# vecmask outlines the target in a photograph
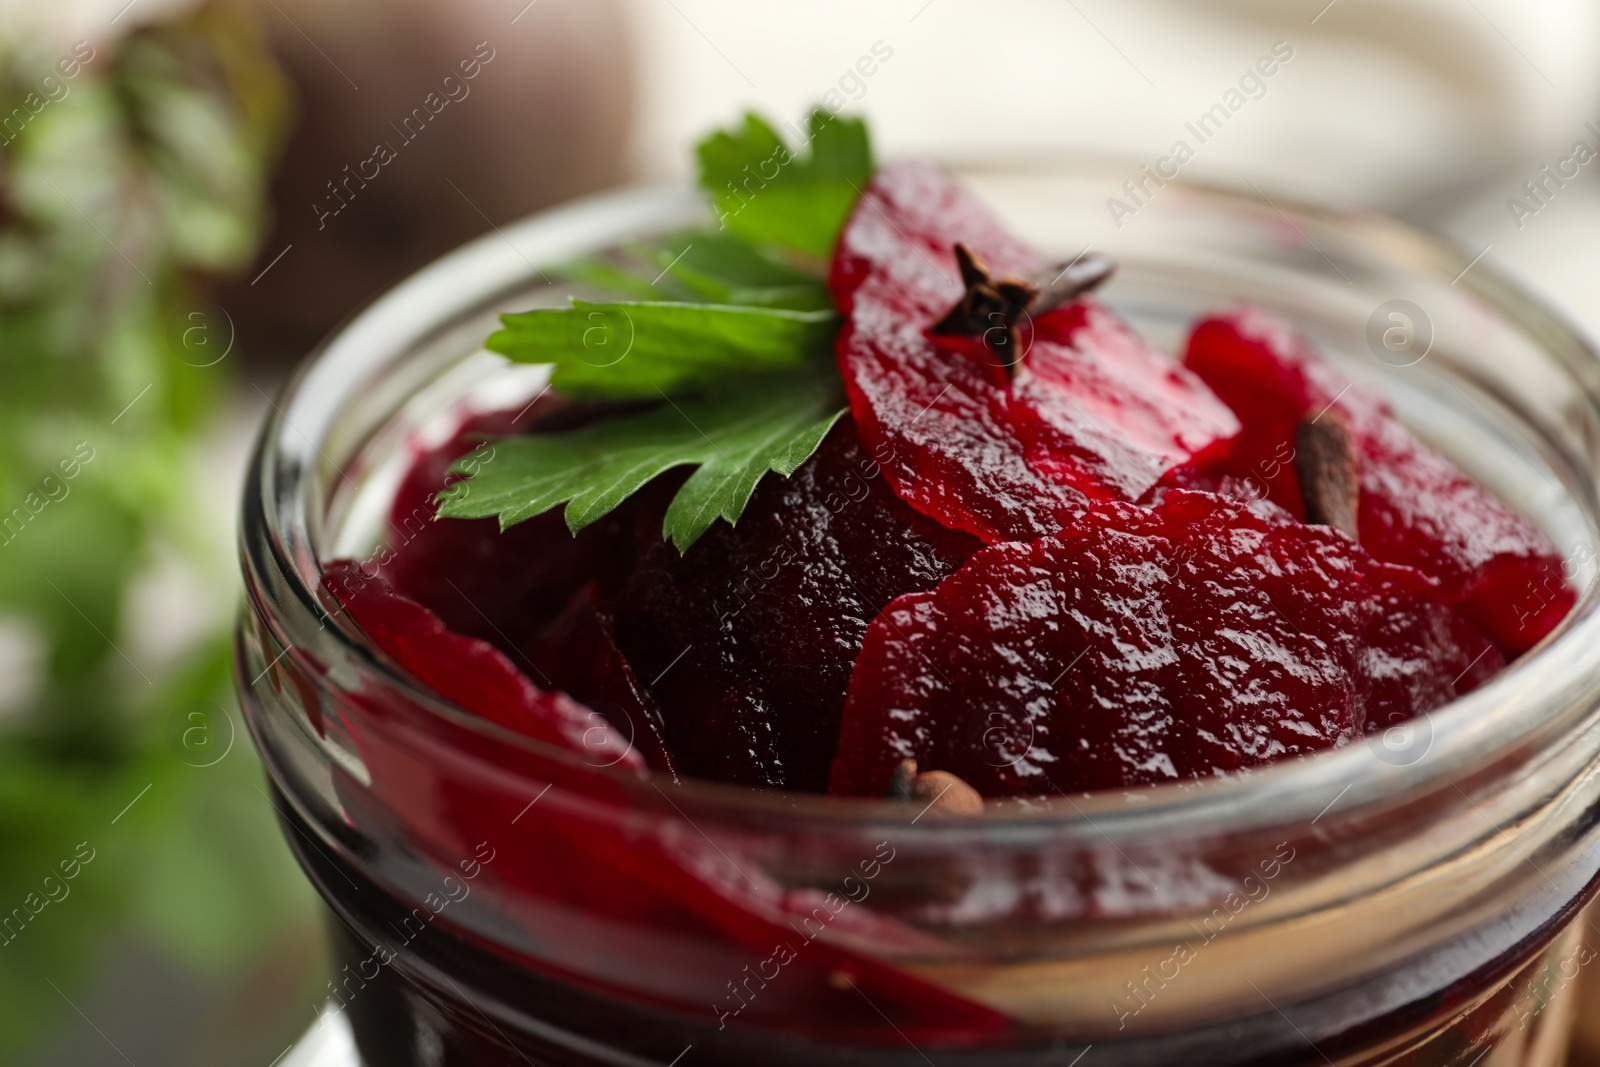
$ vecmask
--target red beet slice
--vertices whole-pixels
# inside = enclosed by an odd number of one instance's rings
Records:
[[[597,583],[589,583],[574,596],[566,611],[546,628],[532,648],[530,658],[540,674],[549,679],[550,685],[602,714],[624,740],[640,751],[650,767],[676,780],[677,776],[664,737],[664,726],[658,708],[615,643],[613,614],[601,604]],[[603,765],[621,756],[623,749],[607,753],[594,752],[590,751]]]
[[[963,293],[952,247],[959,241],[980,255],[995,275],[1021,275],[1043,268],[1044,257],[1007,232],[978,200],[929,164],[912,163],[881,168],[859,201],[836,247],[830,282],[836,301],[849,317],[835,348],[861,438],[881,461],[891,485],[909,503],[948,526],[972,532],[986,541],[1031,539],[1051,532],[1081,513],[1085,498],[1139,499],[1176,467],[1209,463],[1239,429],[1231,414],[1198,379],[1145,345],[1104,306],[1086,299],[1027,324],[1026,352],[1014,384],[987,348],[969,338],[931,338],[927,332]]]
[[[923,331],[937,317],[907,303],[892,283],[877,283],[856,294],[853,314],[835,343],[840,367],[862,440],[879,460],[892,487],[906,502],[950,528],[967,531],[986,541],[1029,539],[1051,532],[1083,510],[1082,496],[1071,488],[1053,483],[1030,467],[1009,390],[997,380],[998,366],[935,345]]]
[[[1371,717],[1389,723],[1397,700],[1408,718],[1466,690],[1492,665],[1487,641],[1455,620],[1430,580],[1411,570],[1381,563],[1336,531],[1300,524],[1276,509],[1246,505],[1208,493],[1171,489],[1156,508],[1103,503],[1052,539],[987,547],[933,591],[898,598],[870,627],[850,686],[830,791],[881,796],[898,759],[913,758],[925,769],[948,769],[990,797],[1125,787],[1222,773],[1339,745],[1361,736]]]
[[[642,771],[646,761],[602,719],[565,695],[541,691],[496,648],[482,640],[453,633],[426,607],[396,594],[384,579],[368,577],[354,560],[336,560],[326,566],[323,581],[367,637],[405,671],[449,702],[499,725],[539,741],[569,749],[594,760],[599,754],[624,753],[616,764]]]
[[[1100,302],[1085,298],[1035,320],[1031,348],[1017,371],[1012,391],[1029,465],[1053,481],[1071,485],[1095,499],[1139,500],[1177,468],[1209,469],[1228,454],[1241,427],[1231,411],[1196,376],[1150,345]]]
[[[788,479],[764,478],[737,526],[716,525],[684,555],[659,539],[659,522],[640,521],[650,534],[636,570],[616,600],[617,642],[658,701],[678,770],[684,774],[752,785],[822,791],[826,786],[849,676],[868,624],[885,604],[900,594],[931,588],[981,546],[974,538],[943,527],[908,506],[888,486],[847,416],[829,433],[818,453]]]
[[[1302,518],[1305,514],[1294,459],[1295,427],[1301,417],[1334,406],[1344,417],[1358,451],[1359,529],[1361,544],[1377,559],[1414,567],[1437,579],[1465,616],[1512,657],[1521,654],[1551,631],[1576,601],[1555,546],[1538,528],[1471,480],[1445,458],[1415,439],[1391,414],[1381,398],[1344,380],[1288,325],[1257,309],[1239,308],[1202,320],[1191,335],[1185,360],[1235,412],[1245,428],[1228,468],[1263,485],[1272,500]]]

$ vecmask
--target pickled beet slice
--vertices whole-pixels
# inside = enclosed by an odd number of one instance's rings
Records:
[[[869,628],[849,691],[830,792],[881,796],[899,759],[915,758],[923,769],[950,770],[990,797],[1133,786],[1222,773],[1343,744],[1361,736],[1372,719],[1388,725],[1399,703],[1407,719],[1463,692],[1498,664],[1489,642],[1455,618],[1431,580],[1410,569],[1379,563],[1341,533],[1298,523],[1279,509],[1188,490],[1170,490],[1154,509],[1104,502],[1053,538],[987,547],[933,591],[900,597]]]
[[[1051,532],[1081,513],[1087,497],[1138,499],[1176,466],[1206,464],[1239,429],[1230,412],[1191,374],[1145,345],[1104,306],[1086,299],[1027,323],[1024,357],[1013,384],[1004,366],[975,338],[931,337],[927,332],[964,292],[952,247],[958,242],[977,252],[995,276],[1031,274],[1044,266],[1044,257],[1010,234],[973,196],[929,164],[911,163],[882,168],[864,192],[838,242],[829,278],[836,301],[849,316],[835,347],[862,441],[881,459],[889,482],[906,501],[946,525],[990,541],[1031,539]]]
[[[637,567],[615,602],[617,643],[660,705],[668,743],[680,773],[732,782],[820,792],[825,789],[850,673],[868,624],[885,604],[900,594],[931,588],[981,546],[973,537],[942,527],[896,497],[847,416],[832,430],[817,453],[788,479],[764,478],[737,526],[715,526],[684,555],[659,539],[659,521],[641,520],[649,535]]]
[[[848,397],[863,440],[879,458],[891,486],[909,504],[950,528],[969,532],[986,541],[1029,539],[1051,532],[1083,510],[1082,494],[1048,480],[1028,465],[1025,444],[1016,432],[1010,392],[994,379],[998,367],[936,346],[922,332],[931,321],[921,309],[907,309],[893,285],[876,285],[856,299],[851,317],[835,343]]]
[[[452,463],[477,449],[482,463],[493,464],[495,437],[524,432],[558,431],[580,425],[592,413],[548,395],[529,407],[470,416],[449,439],[435,445],[413,445],[413,459],[391,507],[389,544],[366,563],[368,572],[382,573],[397,592],[428,607],[451,631],[488,640],[518,663],[540,631],[563,611],[574,594],[589,581],[597,581],[603,593],[614,593],[632,565],[634,541],[632,531],[634,505],[631,501],[574,537],[557,509],[501,531],[496,519],[435,519],[437,494],[461,476],[447,474]]]
[[[1334,407],[1344,416],[1358,453],[1360,543],[1377,559],[1414,567],[1440,581],[1448,597],[1459,601],[1462,614],[1496,642],[1507,657],[1519,655],[1548,634],[1570,610],[1576,596],[1563,576],[1563,563],[1554,545],[1537,527],[1471,480],[1443,456],[1419,442],[1391,414],[1381,398],[1342,379],[1292,327],[1259,310],[1240,307],[1201,321],[1191,334],[1185,362],[1233,408],[1245,428],[1228,468],[1263,485],[1272,500],[1301,517],[1305,516],[1294,461],[1295,427],[1302,415]]]
[[[676,780],[677,776],[664,737],[664,725],[654,700],[640,682],[614,641],[614,616],[601,602],[597,584],[591,582],[576,593],[564,613],[542,631],[529,656],[538,673],[549,680],[549,684],[603,715],[623,740],[641,753],[650,767]],[[590,755],[603,764],[621,755],[621,751],[601,754],[591,748]]]
[[[478,716],[534,739],[591,756],[597,752],[622,752],[617,765],[642,771],[646,761],[602,719],[564,694],[541,691],[498,650],[484,640],[453,633],[427,608],[394,592],[385,579],[368,577],[354,560],[335,560],[324,569],[324,583],[371,642],[408,673],[448,701]]]
[[[1139,500],[1176,469],[1211,469],[1227,456],[1241,427],[1233,414],[1197,376],[1151,346],[1103,304],[1091,298],[1083,298],[1033,321],[1030,349],[1018,368],[1012,390],[1018,425],[1030,466],[1055,482],[1069,484],[1095,499]]]

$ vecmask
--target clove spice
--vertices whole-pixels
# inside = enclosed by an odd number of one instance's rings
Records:
[[[1115,271],[1115,262],[1099,253],[1085,253],[1074,260],[1023,278],[996,278],[985,262],[962,243],[955,243],[954,251],[965,291],[955,305],[929,331],[938,336],[980,336],[1012,377],[1023,355],[1017,329],[1027,318],[1055,309],[1101,285]]]

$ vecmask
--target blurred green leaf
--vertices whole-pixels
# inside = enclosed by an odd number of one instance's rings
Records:
[[[841,118],[819,109],[812,111],[805,133],[806,151],[790,145],[760,116],[748,114],[742,127],[710,134],[698,147],[701,186],[712,196],[720,225],[744,240],[787,248],[819,257],[827,256],[874,167],[866,125],[861,119]]]
[[[654,254],[659,266],[689,288],[698,299],[715,304],[748,305],[806,311],[833,309],[832,299],[822,278],[777,262],[749,243],[718,232],[695,232],[668,237]]]
[[[178,757],[164,731],[174,711],[201,702],[232,707],[227,634],[215,631],[173,663],[132,662],[140,635],[125,617],[131,591],[165,545],[180,545],[196,568],[208,566],[200,533],[209,510],[233,505],[200,498],[193,473],[197,456],[231,388],[231,360],[207,366],[180,347],[212,274],[244,269],[261,237],[270,172],[288,113],[286,85],[252,20],[237,3],[215,2],[99,47],[65,94],[32,116],[19,136],[0,146],[0,635],[33,634],[42,646],[34,691],[0,699],[0,916],[25,902],[83,841],[96,851],[61,901],[47,905],[0,950],[0,1062],[13,1063],[53,1020],[72,1011],[47,981],[72,995],[112,936],[140,935],[195,968],[226,968],[265,950],[284,924],[309,922],[310,894],[290,863],[258,786],[261,771],[234,709],[235,745],[215,766],[195,767]],[[0,114],[10,114],[54,58],[20,54],[0,40]],[[229,569],[206,575],[218,590],[231,590]]]

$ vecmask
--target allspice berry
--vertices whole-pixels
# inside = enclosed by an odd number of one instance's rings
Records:
[[[971,786],[955,775],[945,771],[934,770],[917,774],[913,781],[911,791],[913,799],[928,805],[926,809],[927,814],[954,816],[970,816],[981,815],[983,811],[983,801],[981,795]]]

